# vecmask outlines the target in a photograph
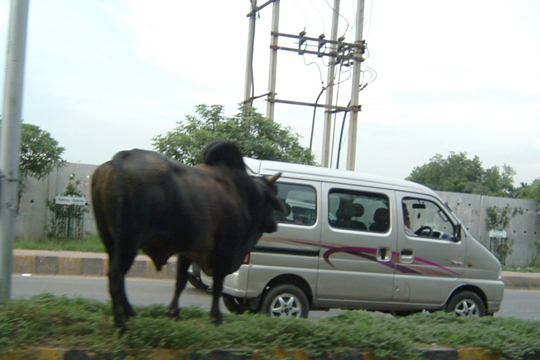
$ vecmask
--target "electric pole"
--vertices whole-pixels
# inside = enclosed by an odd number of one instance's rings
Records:
[[[333,104],[334,85],[335,75],[335,68],[337,59],[330,59],[328,68],[327,77],[326,102],[327,107],[325,111],[323,133],[321,164],[324,167],[330,167],[331,134],[332,132],[332,118],[333,112],[330,108]],[[340,4],[340,0],[334,0],[333,14],[332,21],[331,40],[334,42],[337,40],[337,35],[339,19]],[[337,47],[335,43],[330,43],[330,51],[336,51]]]
[[[260,6],[256,5],[256,0],[251,0],[251,11],[247,16],[251,18],[249,23],[248,46],[244,95],[244,104],[252,104],[254,99],[266,97],[267,105],[266,117],[274,121],[274,109],[276,103],[324,108],[325,114],[321,162],[322,166],[330,167],[330,154],[332,150],[331,137],[333,129],[331,116],[337,112],[350,112],[349,139],[347,157],[347,170],[354,170],[357,134],[357,125],[358,113],[361,108],[359,104],[360,78],[361,71],[360,66],[364,60],[362,56],[365,50],[365,44],[362,39],[363,33],[364,0],[358,0],[356,19],[355,43],[346,43],[344,38],[338,38],[338,25],[340,14],[340,0],[334,0],[331,39],[326,39],[324,33],[317,37],[307,37],[305,31],[301,31],[298,35],[279,32],[279,22],[280,0],[268,0]],[[320,58],[328,57],[327,91],[325,104],[303,102],[276,98],[277,58],[278,50],[297,52],[301,56],[314,55]],[[253,86],[253,61],[256,12],[273,3],[268,84],[268,93],[255,96]],[[335,69],[338,64],[342,66],[353,66],[351,101],[348,106],[342,106],[334,105],[334,87]],[[284,41],[291,40],[297,42],[292,46],[285,46],[279,43],[280,39]]]
[[[352,111],[350,119],[348,148],[347,157],[347,163],[346,170],[355,170],[356,149],[357,139],[357,126],[359,107],[360,78],[361,72],[361,63],[363,60],[361,54],[356,54],[359,55],[354,58],[351,97],[351,105]],[[364,5],[364,0],[358,0],[356,24],[355,44],[364,44],[363,37]]]

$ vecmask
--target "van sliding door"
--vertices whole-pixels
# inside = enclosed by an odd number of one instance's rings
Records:
[[[392,258],[396,251],[397,243],[396,231],[393,220],[395,216],[394,196],[392,191],[374,188],[323,183],[322,195],[326,200],[322,210],[322,220],[324,224],[322,232],[321,250],[319,258],[319,271],[317,285],[317,297],[323,301],[331,301],[337,304],[341,302],[372,301],[391,301],[394,281],[394,266]]]

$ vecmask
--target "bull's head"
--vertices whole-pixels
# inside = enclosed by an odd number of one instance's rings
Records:
[[[271,233],[277,231],[277,222],[274,214],[276,211],[283,214],[287,214],[287,210],[284,203],[278,199],[277,194],[277,188],[275,184],[276,180],[281,176],[280,172],[269,177],[265,177],[264,180],[267,185],[264,190],[264,203],[262,211],[262,226],[261,231],[267,233]]]

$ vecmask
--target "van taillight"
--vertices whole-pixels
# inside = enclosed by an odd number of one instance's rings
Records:
[[[250,260],[250,252],[248,252],[244,260],[243,264],[249,264]]]

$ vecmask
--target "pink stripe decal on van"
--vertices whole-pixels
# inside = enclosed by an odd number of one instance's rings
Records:
[[[445,276],[451,276],[451,274],[461,277],[462,275],[448,268],[425,259],[416,257],[412,264],[407,264],[399,263],[399,252],[392,252],[392,256],[391,261],[385,262],[381,262],[376,259],[377,248],[342,246],[336,246],[329,243],[319,243],[308,240],[294,239],[264,238],[260,240],[271,242],[282,243],[297,246],[305,245],[319,247],[328,249],[323,256],[326,263],[335,269],[335,265],[330,261],[330,256],[337,253],[344,252],[354,256],[362,257],[367,260],[378,262],[379,264],[391,267],[402,273],[415,274]],[[422,268],[423,264],[429,265],[441,270]]]

